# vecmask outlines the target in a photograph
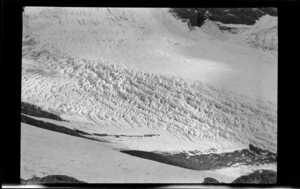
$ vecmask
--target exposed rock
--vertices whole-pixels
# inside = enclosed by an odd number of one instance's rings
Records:
[[[210,13],[209,15],[209,19],[215,21],[219,21],[225,24],[242,24],[251,25],[255,24],[256,20],[265,15],[277,16],[277,9],[275,8],[209,8],[206,10]]]
[[[236,164],[251,165],[259,165],[267,163],[272,163],[276,162],[276,154],[261,149],[252,145],[250,149],[237,150],[232,152],[219,153],[199,154],[194,154],[192,151],[188,153],[184,152],[176,153],[161,153],[153,151],[153,152],[142,151],[134,150],[125,150],[120,152],[134,156],[159,162],[171,165],[185,168],[195,170],[205,170],[218,169],[222,168],[229,167]],[[188,155],[193,154],[195,155]]]
[[[255,172],[245,176],[242,176],[238,178],[231,183],[233,183],[237,184],[238,183],[244,184],[245,183],[250,184],[248,183],[259,184],[276,184],[277,177],[277,173],[275,171],[269,170],[257,170]]]
[[[94,133],[92,134],[97,136],[104,137],[150,137],[159,136],[159,134],[153,134],[137,135],[109,135],[105,133],[101,134],[97,133]],[[85,133],[81,131],[79,131],[75,129],[77,132],[82,133],[87,135],[91,135],[89,133]]]
[[[27,103],[23,102],[21,102],[21,113],[26,114],[32,116],[46,118],[61,121],[65,121],[59,117],[60,116],[54,114],[41,109],[41,108],[32,104]]]
[[[219,183],[221,183],[219,181],[215,179],[210,177],[206,177],[202,183],[206,184]]]
[[[265,151],[263,150],[258,148],[250,144],[249,146],[249,150],[253,152],[253,153],[260,154]]]
[[[49,130],[66,134],[74,136],[83,137],[79,133],[72,129],[70,129],[66,127],[60,126],[50,123],[34,119],[25,115],[22,115],[21,113],[21,122],[34,126],[45,129]]]
[[[91,134],[77,129],[73,129],[78,133],[84,135],[91,135]]]
[[[234,184],[276,184],[277,177],[277,173],[275,171],[269,170],[258,170],[248,175],[246,175],[239,177],[232,182]],[[202,183],[205,184],[221,183],[219,181],[215,179],[210,177],[206,177]]]
[[[251,25],[255,24],[256,20],[265,15],[277,16],[277,9],[275,8],[269,7],[267,8],[175,8],[171,9],[171,13],[172,12],[178,17],[185,20],[188,20],[191,26],[197,26],[201,27],[204,22],[204,20],[208,19],[214,21],[218,21],[225,24],[242,24]]]
[[[26,180],[25,179],[21,179],[21,184],[30,185],[40,184],[55,183],[87,183],[82,181],[76,179],[76,178],[63,175],[48,175],[48,176],[40,178],[41,177],[34,177],[30,179]]]
[[[107,142],[107,141],[99,139],[97,139],[89,137],[88,136],[92,134],[90,134],[79,130],[73,129],[75,130],[62,126],[56,125],[51,123],[38,120],[32,118],[25,115],[21,114],[21,122],[44,129],[45,129],[56,132],[63,133],[69,135],[83,138],[87,139],[92,140],[103,142]]]

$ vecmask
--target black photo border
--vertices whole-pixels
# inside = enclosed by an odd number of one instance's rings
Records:
[[[278,33],[279,37],[278,46],[278,157],[277,186],[288,186],[295,187],[300,186],[299,162],[298,147],[300,136],[298,118],[299,107],[298,104],[298,83],[300,74],[298,70],[299,42],[299,15],[298,11],[299,5],[299,0],[280,0],[275,1],[269,0],[252,1],[248,0],[202,0],[194,1],[188,0],[182,1],[160,0],[134,0],[120,1],[116,0],[94,1],[86,0],[82,1],[68,0],[2,0],[1,23],[1,66],[0,70],[1,108],[1,168],[1,178],[3,186],[20,185],[20,138],[21,136],[20,129],[21,85],[22,39],[22,16],[23,8],[27,6],[75,7],[276,7],[278,10]],[[129,183],[127,184],[99,184],[77,185],[49,185],[49,187],[87,187],[104,188],[108,187],[117,188],[143,188],[178,185],[184,187],[186,184],[171,183],[166,185],[154,184],[141,184]],[[265,187],[267,185],[237,185],[236,187]],[[223,185],[227,187],[235,187],[232,185]]]

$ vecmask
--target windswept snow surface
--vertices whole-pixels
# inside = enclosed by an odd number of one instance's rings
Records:
[[[143,138],[111,139],[113,147],[123,149],[136,149],[148,151],[186,151],[197,150],[203,153],[218,153],[247,148],[249,144],[277,153],[277,57],[272,53],[232,42],[222,31],[208,32],[219,29],[211,24],[206,27],[190,30],[186,24],[174,18],[167,9],[83,8],[38,8],[26,7],[24,18],[23,56],[22,63],[22,101],[32,103],[57,114],[69,122],[59,123],[65,126],[93,133],[140,135],[157,134],[157,136]]]
[[[230,183],[239,175],[232,172],[228,175],[229,169],[223,169],[216,171],[196,171],[168,165],[131,156],[124,154],[105,145],[99,145],[99,142],[84,139],[54,132],[38,128],[22,123],[22,131],[21,144],[23,147],[21,151],[21,175],[23,179],[28,179],[35,176],[40,177],[51,175],[67,175],[89,183],[176,183],[202,183],[205,177],[213,177],[222,182]],[[272,165],[267,167],[272,169]]]

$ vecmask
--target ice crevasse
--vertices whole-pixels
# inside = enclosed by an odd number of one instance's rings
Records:
[[[157,141],[147,141],[147,145],[159,150],[170,149],[204,149],[214,148],[218,152],[246,147],[250,144],[275,152],[277,151],[277,113],[275,105],[263,99],[256,99],[254,95],[249,97],[242,93],[236,93],[232,90],[246,83],[250,86],[243,91],[252,91],[251,87],[257,86],[257,79],[228,85],[228,89],[219,87],[231,81],[225,78],[232,73],[238,73],[244,65],[249,72],[244,73],[250,77],[252,70],[257,71],[255,67],[259,60],[255,58],[265,55],[253,56],[259,52],[248,47],[239,48],[233,44],[227,49],[223,48],[225,44],[216,39],[211,38],[199,29],[190,31],[186,24],[175,18],[165,9],[100,9],[50,8],[33,9],[28,8],[24,20],[23,58],[22,63],[22,100],[34,103],[46,109],[54,110],[63,117],[71,119],[75,118],[88,120],[94,127],[88,128],[91,132],[115,132],[119,131],[136,132],[149,132],[161,134],[158,141],[167,141],[164,146],[156,147]],[[237,53],[228,55],[223,60],[215,54],[224,55],[230,51]],[[238,63],[242,58],[246,58],[242,66]],[[253,61],[255,65],[251,64],[246,64]]]

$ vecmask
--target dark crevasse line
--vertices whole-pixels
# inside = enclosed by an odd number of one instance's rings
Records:
[[[103,142],[107,142],[109,141],[92,138],[83,135],[88,135],[90,134],[74,129],[70,129],[66,127],[60,126],[50,123],[34,119],[25,115],[22,115],[21,113],[21,122],[34,126],[52,131],[61,133],[69,135],[83,138],[96,141]]]
[[[276,151],[276,143],[277,131],[275,127],[277,120],[276,114],[271,109],[265,108],[265,104],[260,107],[256,103],[246,104],[249,102],[237,99],[232,94],[228,95],[211,86],[207,86],[199,81],[195,81],[190,83],[180,78],[169,77],[124,69],[114,65],[106,65],[99,62],[88,61],[84,59],[80,60],[76,60],[67,56],[64,58],[59,57],[73,72],[69,74],[70,78],[76,78],[73,83],[61,85],[59,81],[52,83],[53,87],[57,85],[60,86],[60,91],[49,95],[57,95],[61,100],[51,100],[47,103],[58,103],[57,111],[66,112],[75,108],[75,113],[80,114],[81,109],[86,109],[96,115],[101,120],[105,121],[113,114],[117,113],[117,119],[123,119],[125,114],[127,116],[126,121],[133,127],[169,127],[172,132],[189,140],[189,136],[197,138],[203,137],[212,138],[219,136],[232,139],[241,144],[252,143],[262,148],[267,148]],[[59,66],[58,60],[54,61],[57,56],[51,52],[49,60],[45,61],[41,53],[37,57],[40,61],[47,62],[44,64]],[[28,84],[28,89],[24,86],[24,97],[33,95],[26,91],[35,85]],[[94,101],[95,106],[85,106],[85,101]],[[75,91],[77,100],[72,100],[68,96]],[[86,98],[81,98],[79,94],[82,92],[89,94]],[[211,129],[203,131],[203,129],[207,124]],[[39,74],[44,74],[42,69],[38,69]],[[141,119],[132,119],[134,114]],[[107,114],[102,114],[101,110],[107,111]],[[32,72],[28,67],[25,72]],[[44,96],[44,100],[49,101],[48,97]],[[106,135],[101,134],[97,136],[102,137]],[[126,136],[114,136],[117,137],[128,137]],[[67,102],[62,105],[62,101]],[[245,130],[241,131],[242,126]]]
[[[121,151],[123,153],[138,157],[155,161],[171,165],[185,168],[195,170],[207,170],[224,168],[229,167],[236,164],[251,165],[257,165],[269,163],[276,163],[277,159],[277,155],[271,152],[260,149],[251,145],[250,144],[250,149],[236,150],[236,151],[218,154],[214,153],[207,154],[189,155],[185,152],[177,153],[176,154],[166,153],[151,152],[132,150]]]
[[[123,137],[148,137],[161,136],[158,134],[153,134],[137,135],[110,135],[105,133],[99,134],[101,133],[92,133],[93,135],[101,137],[118,137],[116,138]],[[80,132],[82,132],[81,130]]]

